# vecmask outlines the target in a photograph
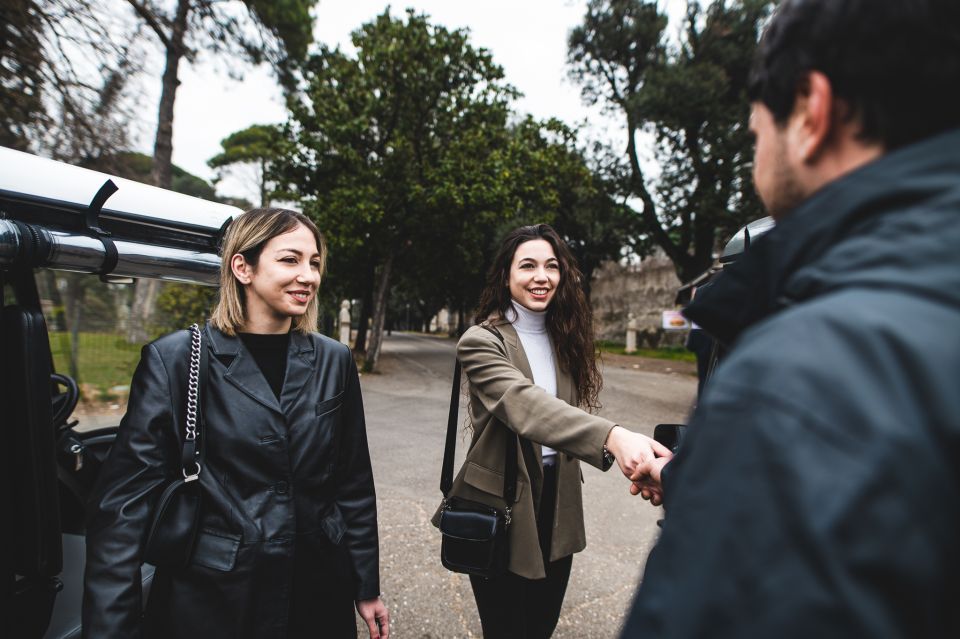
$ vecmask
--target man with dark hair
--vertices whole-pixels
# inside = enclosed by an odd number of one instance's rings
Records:
[[[650,495],[643,482],[662,480],[666,510],[661,538],[651,555],[624,635],[631,637],[960,637],[960,305],[960,3],[956,0],[783,0],[761,40],[753,76],[751,128],[756,137],[754,186],[778,223],[689,306],[685,314],[732,350],[706,386],[683,447],[673,461],[657,460],[644,466],[636,490]]]

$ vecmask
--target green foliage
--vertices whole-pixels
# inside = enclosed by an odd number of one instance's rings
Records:
[[[217,289],[208,287],[186,284],[166,283],[157,298],[157,324],[155,332],[161,334],[176,330],[185,328],[196,322],[202,324],[210,315],[217,293]]]
[[[412,308],[411,315],[428,318],[444,305],[469,312],[478,298],[490,259],[504,233],[518,225],[540,222],[556,223],[586,264],[617,255],[637,232],[636,215],[614,200],[612,180],[598,176],[576,144],[576,133],[554,119],[544,122],[514,116],[509,107],[517,92],[503,81],[503,73],[485,50],[472,48],[466,33],[430,24],[426,17],[408,10],[404,19],[395,19],[387,12],[352,33],[355,56],[324,46],[304,64],[304,90],[290,99],[291,118],[284,128],[274,173],[280,197],[297,201],[327,235],[331,249],[325,288],[331,300],[365,298],[384,288],[380,312]]]
[[[231,134],[221,141],[222,152],[207,161],[210,167],[222,170],[240,164],[252,164],[256,169],[258,182],[257,186],[260,194],[260,206],[267,206],[269,202],[269,174],[273,169],[273,165],[280,152],[280,128],[275,125],[253,125]]]
[[[640,348],[632,353],[626,353],[624,344],[616,342],[606,341],[597,341],[597,349],[602,353],[610,353],[640,357],[690,362],[696,363],[696,355],[682,346],[671,346],[654,349],[646,348]]]
[[[479,261],[485,244],[475,244],[477,225],[494,225],[513,212],[509,189],[503,186],[504,158],[509,138],[507,131],[508,102],[516,93],[502,81],[503,73],[486,51],[472,48],[466,33],[431,25],[424,16],[408,11],[405,20],[392,18],[387,11],[352,34],[355,57],[325,46],[307,60],[304,69],[305,90],[290,101],[291,118],[284,131],[285,150],[275,172],[281,196],[296,200],[326,233],[332,251],[328,284],[351,298],[362,297],[376,286],[374,322],[382,326],[393,272],[437,274],[459,268],[464,247]]]
[[[308,47],[313,41],[312,29],[314,23],[310,12],[318,0],[244,0],[257,22],[267,28],[284,47],[283,55],[285,59],[302,60],[306,56]]]
[[[638,0],[590,0],[583,24],[571,32],[568,57],[572,77],[581,83],[584,96],[595,103],[606,103],[623,116],[629,132],[624,162],[629,166],[628,192],[642,200],[645,230],[673,261],[681,280],[689,280],[710,266],[716,245],[747,221],[764,215],[750,181],[752,143],[746,127],[749,109],[746,91],[748,74],[759,31],[772,3],[766,0],[715,0],[707,4],[689,3],[679,44],[671,47],[666,36],[667,21],[655,2]],[[656,182],[646,176],[639,160],[636,136],[640,130],[652,133],[656,141],[654,152],[662,171]]]
[[[208,165],[212,168],[218,168],[239,162],[259,162],[273,159],[276,155],[276,149],[280,131],[276,125],[252,125],[244,129],[231,134],[221,141],[223,151],[209,160]]]
[[[78,382],[95,386],[100,389],[108,389],[115,386],[129,384],[140,356],[141,344],[129,344],[123,336],[115,332],[79,332],[79,339],[77,368],[79,372]],[[49,336],[55,371],[65,372],[69,370],[71,346],[70,333],[62,331],[50,331]]]

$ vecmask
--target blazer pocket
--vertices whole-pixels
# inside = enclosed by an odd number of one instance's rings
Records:
[[[464,482],[480,490],[497,496],[503,498],[504,477],[502,473],[479,465],[473,462],[467,462],[464,472],[463,479]],[[519,501],[523,491],[524,483],[523,479],[518,474],[516,491],[515,496],[515,502]]]
[[[240,545],[240,537],[223,533],[215,533],[201,530],[197,535],[191,563],[222,572],[232,571],[235,567]]]
[[[340,408],[343,402],[344,390],[339,393],[328,399],[322,401],[317,404],[315,413],[317,417],[321,417]]]

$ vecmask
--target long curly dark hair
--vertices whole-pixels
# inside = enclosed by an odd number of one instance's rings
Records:
[[[571,251],[553,228],[546,223],[516,228],[506,236],[488,272],[475,315],[478,324],[492,318],[499,318],[506,322],[507,312],[511,307],[511,296],[509,288],[510,272],[516,250],[524,242],[541,239],[547,241],[552,247],[560,266],[560,280],[556,292],[547,309],[546,326],[556,350],[561,370],[571,376],[577,392],[578,406],[592,410],[600,407],[598,396],[602,386],[602,379],[596,359],[592,321],[592,313],[581,285],[582,275]]]

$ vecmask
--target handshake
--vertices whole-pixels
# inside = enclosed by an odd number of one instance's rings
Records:
[[[631,481],[630,492],[634,495],[638,494],[655,506],[660,505],[663,501],[663,492],[661,482],[661,471],[673,456],[672,451],[652,438],[631,431],[620,426],[615,426],[609,433],[605,444],[606,448],[615,458],[623,474]]]

